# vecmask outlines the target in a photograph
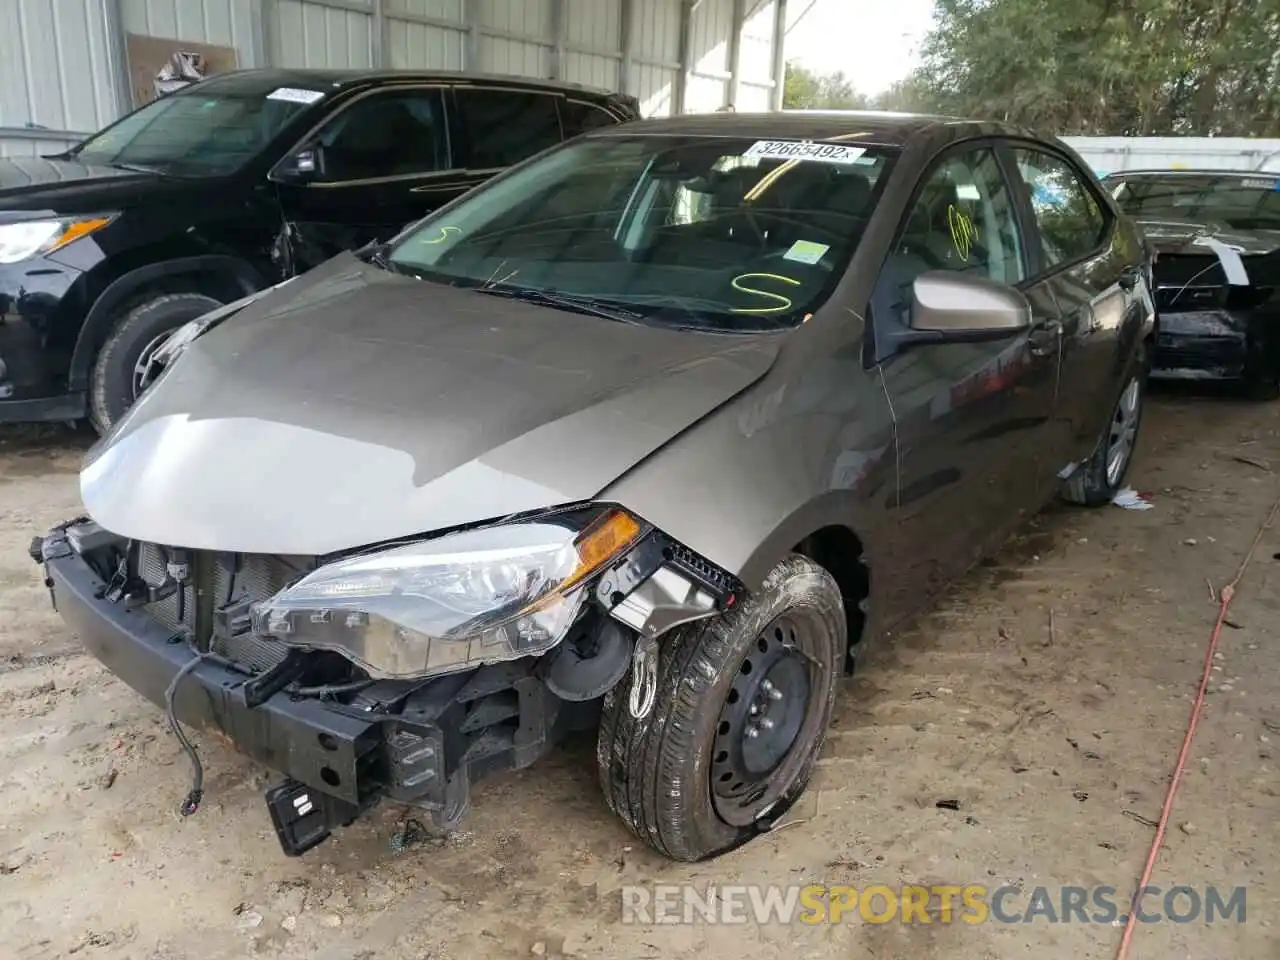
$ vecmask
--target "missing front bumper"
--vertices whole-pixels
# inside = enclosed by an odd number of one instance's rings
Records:
[[[577,726],[583,718],[552,694],[533,671],[537,661],[514,662],[421,682],[377,682],[342,703],[295,696],[281,690],[263,698],[255,696],[255,679],[211,657],[198,664],[179,685],[173,705],[179,719],[190,726],[221,731],[242,752],[288,778],[267,800],[284,852],[297,856],[386,798],[425,811],[439,828],[449,829],[467,812],[472,781],[496,772],[524,767],[540,758],[569,726]],[[104,598],[108,584],[57,535],[44,541],[41,557],[58,612],[97,660],[157,706],[164,703],[166,688],[193,655],[184,638],[144,613]],[[307,802],[293,808],[299,790],[307,795]]]

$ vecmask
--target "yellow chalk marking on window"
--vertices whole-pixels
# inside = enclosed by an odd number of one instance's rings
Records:
[[[445,242],[450,232],[462,233],[461,228],[455,226],[447,225],[439,228],[441,234],[436,238],[424,241],[424,244],[437,244]]]
[[[973,242],[978,236],[977,229],[968,215],[953,205],[949,205],[947,213],[948,224],[955,249],[962,260],[968,261],[971,255]]]
[[[793,301],[785,296],[745,285],[742,281],[752,278],[761,278],[774,280],[794,286],[800,286],[801,282],[783,275],[768,273],[744,273],[733,278],[731,282],[732,287],[741,292],[752,294],[778,302],[778,306],[746,308],[733,308],[732,313],[738,313],[763,314],[785,312],[793,308]]]

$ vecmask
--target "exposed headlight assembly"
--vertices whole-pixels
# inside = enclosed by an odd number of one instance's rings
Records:
[[[0,264],[16,263],[37,255],[51,253],[81,238],[96,232],[109,224],[114,219],[115,214],[97,216],[36,220],[5,224],[0,224]]]
[[[622,510],[610,509],[582,528],[559,516],[475,530],[342,559],[320,568],[254,608],[254,632],[271,635],[289,646],[336,651],[378,678],[421,678],[547,652],[562,640],[586,601],[589,578],[640,538],[641,524]]]

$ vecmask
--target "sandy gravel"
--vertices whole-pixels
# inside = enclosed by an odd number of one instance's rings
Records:
[[[609,816],[596,789],[592,742],[573,743],[533,769],[482,783],[464,832],[392,854],[389,844],[402,811],[387,808],[300,860],[281,855],[259,795],[270,776],[204,733],[198,739],[209,765],[206,804],[198,816],[181,823],[174,810],[187,786],[187,768],[158,711],[85,656],[54,614],[25,548],[32,535],[77,510],[76,471],[89,437],[60,429],[0,431],[0,910],[0,956],[20,958],[412,958],[523,957],[640,958],[898,958],[1082,960],[1113,957],[1121,930],[1106,924],[1047,924],[633,925],[620,922],[622,884],[735,883],[1112,885],[1127,891],[1141,869],[1153,831],[1136,817],[1156,818],[1188,714],[1215,609],[1206,583],[1227,581],[1280,487],[1276,474],[1231,458],[1237,453],[1280,466],[1280,408],[1177,395],[1161,397],[1149,412],[1134,483],[1155,496],[1149,512],[1052,510],[909,631],[882,646],[864,673],[848,682],[816,781],[791,825],[715,862],[692,866],[668,863],[635,844]],[[1280,530],[1268,535],[1241,589],[1155,883],[1248,888],[1246,923],[1157,923],[1138,929],[1134,958],[1269,958],[1280,957],[1278,847],[1280,716]]]

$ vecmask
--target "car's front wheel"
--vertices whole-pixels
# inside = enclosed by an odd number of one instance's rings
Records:
[[[830,574],[805,556],[791,555],[773,569],[759,592],[725,615],[682,628],[660,642],[656,701],[646,718],[634,719],[628,707],[629,676],[606,695],[598,742],[600,781],[609,805],[636,834],[664,855],[683,861],[699,860],[737,847],[774,823],[804,792],[829,723],[846,652],[847,629],[841,593]]]
[[[105,432],[116,422],[155,378],[159,371],[155,358],[156,352],[169,336],[184,324],[223,305],[207,295],[193,293],[156,295],[134,306],[120,318],[99,353],[92,372],[90,387],[90,417],[97,432]]]
[[[1065,483],[1062,496],[1071,503],[1094,506],[1110,502],[1121,488],[1131,466],[1142,418],[1147,382],[1147,371],[1144,354],[1134,359],[1127,372],[1111,415],[1090,458],[1078,466]]]

